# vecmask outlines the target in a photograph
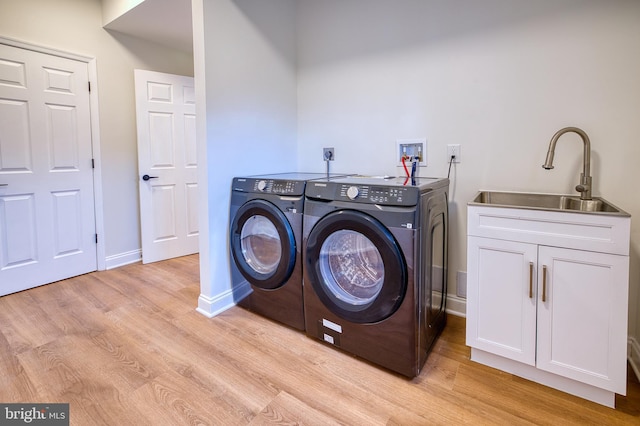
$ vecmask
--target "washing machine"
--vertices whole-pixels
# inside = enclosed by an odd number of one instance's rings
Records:
[[[410,378],[418,375],[435,340],[446,324],[446,312],[448,223],[448,178],[400,178],[353,176],[339,179],[309,182],[305,190],[303,251],[304,277],[304,309],[307,335]]]
[[[330,179],[338,174],[329,175],[318,173],[284,173],[247,177],[237,177],[233,179],[230,204],[230,242],[231,274],[234,296],[237,304],[249,310],[297,329],[304,330],[304,323],[302,289],[302,264],[301,260],[304,193],[307,181],[315,179]]]

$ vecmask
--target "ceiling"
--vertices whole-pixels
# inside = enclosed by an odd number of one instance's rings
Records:
[[[158,43],[172,48],[191,53],[193,52],[193,38],[192,19],[191,0],[146,0],[141,3],[123,15],[117,18],[105,26],[106,29],[123,33]]]

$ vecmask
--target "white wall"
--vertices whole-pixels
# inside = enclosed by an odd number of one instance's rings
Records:
[[[96,58],[98,79],[102,173],[106,250],[107,258],[140,250],[140,237],[138,195],[138,182],[133,69],[137,68],[193,76],[193,59],[191,55],[163,47],[156,44],[120,34],[110,34],[102,28],[102,8],[100,0],[0,0],[0,35],[40,45]]]
[[[640,181],[640,53],[640,2],[633,0],[484,0],[480,1],[460,0],[299,0],[298,5],[298,162],[301,169],[315,168],[322,146],[336,147],[336,170],[398,175],[393,156],[396,139],[420,137],[428,138],[428,167],[420,171],[422,175],[447,176],[446,144],[461,144],[462,162],[452,170],[451,192],[450,291],[455,294],[456,270],[466,271],[466,204],[479,189],[574,193],[582,163],[582,144],[575,135],[564,135],[558,143],[553,172],[541,169],[551,136],[563,126],[578,126],[591,136],[594,195],[600,195],[632,214],[630,332],[637,337],[640,329],[637,307],[640,301],[640,199],[634,184]]]
[[[296,126],[295,11],[294,0],[194,0],[194,55],[196,66],[197,113],[199,117],[206,116],[206,122],[198,127],[199,155],[207,157],[208,175],[199,174],[201,190],[209,198],[200,215],[201,223],[206,222],[208,237],[201,245],[201,293],[198,310],[206,315],[213,315],[234,303],[230,280],[228,242],[229,194],[232,177],[251,174],[280,172],[297,169]]]

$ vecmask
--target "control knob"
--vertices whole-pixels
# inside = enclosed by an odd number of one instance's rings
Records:
[[[354,200],[359,195],[359,191],[357,187],[356,186],[352,186],[348,188],[347,193],[347,197],[352,200]]]
[[[264,180],[260,180],[257,185],[258,190],[260,191],[264,191],[267,185],[266,181]]]

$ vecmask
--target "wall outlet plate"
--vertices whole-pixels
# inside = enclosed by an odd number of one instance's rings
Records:
[[[448,145],[447,146],[447,162],[448,164],[451,160],[451,156],[455,156],[453,163],[460,163],[461,161],[461,151],[460,144],[450,144]]]
[[[417,138],[413,139],[400,139],[396,140],[396,150],[395,154],[396,160],[396,166],[403,167],[402,160],[403,156],[407,156],[411,158],[405,160],[405,164],[409,167],[411,166],[411,161],[416,155],[419,159],[418,165],[422,167],[427,167],[427,142],[426,138]]]
[[[326,161],[331,161],[335,160],[335,149],[333,148],[323,148],[323,160]]]

